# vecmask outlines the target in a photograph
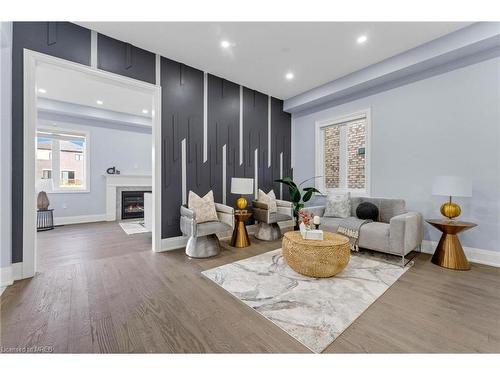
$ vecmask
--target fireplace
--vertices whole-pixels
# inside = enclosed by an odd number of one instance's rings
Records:
[[[150,192],[152,191],[122,191],[121,194],[122,199],[121,202],[121,219],[144,218],[144,193]]]

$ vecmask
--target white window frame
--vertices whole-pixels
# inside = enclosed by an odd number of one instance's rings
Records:
[[[316,179],[316,187],[324,196],[331,192],[341,194],[350,192],[352,196],[370,196],[371,184],[371,108],[361,110],[337,117],[320,120],[315,122],[315,143],[316,147],[315,160],[315,175],[322,177]],[[332,188],[328,189],[325,187],[324,168],[324,128],[364,118],[366,119],[365,159],[365,189],[339,188]],[[340,162],[339,169],[343,169],[343,163]],[[342,154],[340,156],[342,161]]]
[[[59,143],[52,145],[52,176],[54,189],[48,193],[53,194],[84,193],[90,193],[90,189],[91,177],[90,173],[91,145],[91,139],[89,131],[82,130],[73,128],[69,126],[59,126],[41,125],[36,129],[38,137],[38,132],[56,132],[65,133],[81,137],[85,137],[85,149],[83,154],[83,158],[85,173],[85,181],[84,188],[78,188],[60,187],[60,182],[61,176]],[[50,134],[45,137],[50,138]]]

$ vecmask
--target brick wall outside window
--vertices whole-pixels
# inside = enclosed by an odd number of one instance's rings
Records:
[[[324,155],[325,159],[324,164],[325,188],[338,188],[340,183],[339,167],[340,157],[340,126],[333,126],[325,129],[324,144]]]
[[[359,189],[365,188],[365,154],[358,154],[358,150],[365,147],[366,125],[366,120],[364,119],[351,123],[348,128],[347,147],[348,166],[347,181],[348,188]]]

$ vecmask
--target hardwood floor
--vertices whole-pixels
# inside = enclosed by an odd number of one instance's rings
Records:
[[[1,295],[1,348],[47,346],[57,352],[94,352],[99,353],[122,352],[204,353],[208,352],[235,353],[257,352],[292,353],[308,353],[308,349],[274,325],[201,275],[201,271],[278,248],[281,241],[263,242],[251,237],[252,246],[245,249],[233,249],[224,242],[221,256],[203,260],[188,259],[181,250],[155,254],[150,251],[151,236],[147,234],[127,236],[116,223],[96,223],[61,227],[49,232],[39,233],[39,272],[33,279],[18,281]],[[373,352],[500,352],[500,269],[474,264],[470,272],[450,271],[431,264],[428,255],[422,254],[415,259],[415,266],[407,272],[339,337],[327,349],[325,353]]]

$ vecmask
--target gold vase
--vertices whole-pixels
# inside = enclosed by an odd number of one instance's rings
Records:
[[[452,203],[451,196],[449,200],[449,201],[442,204],[442,205],[440,209],[441,214],[451,220],[452,220],[457,217],[461,214],[461,209],[459,205],[453,202]]]
[[[245,210],[248,204],[246,199],[242,196],[240,196],[236,201],[236,205],[239,210]]]

